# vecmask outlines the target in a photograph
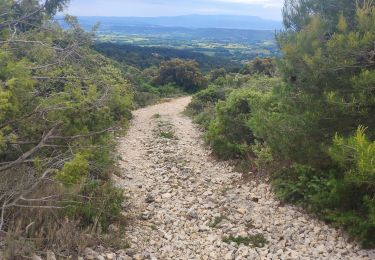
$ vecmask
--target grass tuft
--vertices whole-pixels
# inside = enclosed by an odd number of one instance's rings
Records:
[[[264,236],[263,234],[255,234],[257,235],[252,235],[244,237],[240,236],[235,237],[233,236],[232,235],[223,239],[223,242],[228,243],[234,242],[239,245],[243,244],[247,246],[258,247],[260,248],[265,246],[268,242]]]

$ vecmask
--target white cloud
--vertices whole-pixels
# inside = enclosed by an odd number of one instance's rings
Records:
[[[232,3],[243,4],[256,5],[260,5],[266,7],[281,7],[283,4],[284,0],[214,0],[220,2]]]

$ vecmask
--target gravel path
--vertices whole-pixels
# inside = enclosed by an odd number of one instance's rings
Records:
[[[210,157],[210,150],[203,144],[201,133],[188,117],[181,114],[190,101],[190,97],[185,97],[135,111],[133,121],[126,137],[121,141],[119,151],[122,161],[123,176],[115,178],[117,185],[123,188],[129,197],[129,208],[135,220],[127,229],[131,249],[126,252],[134,259],[314,259],[375,259],[375,252],[362,250],[355,244],[350,242],[339,232],[299,211],[295,207],[281,205],[275,198],[268,184],[258,184],[254,182],[240,182],[241,174],[234,172],[227,163],[216,161]],[[241,236],[247,245],[223,241],[231,235],[235,237]]]

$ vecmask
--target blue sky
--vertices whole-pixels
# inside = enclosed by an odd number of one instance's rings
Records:
[[[281,8],[284,0],[71,0],[67,13],[78,16],[165,16],[169,16],[195,14],[220,14],[243,15],[258,16],[266,19],[281,20]]]

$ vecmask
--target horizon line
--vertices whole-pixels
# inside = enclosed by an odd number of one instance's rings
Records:
[[[224,16],[243,17],[249,17],[258,18],[262,20],[269,21],[278,22],[282,22],[282,19],[278,20],[270,19],[254,15],[246,15],[226,14],[196,14],[192,13],[194,14],[180,15],[171,15],[151,16],[136,16],[110,15],[112,16],[104,15],[73,15],[71,16],[80,17],[99,17],[118,18],[152,18],[171,17],[178,17],[197,16]],[[66,13],[60,13],[62,14],[58,14],[55,16],[61,16],[70,15],[72,14]]]

